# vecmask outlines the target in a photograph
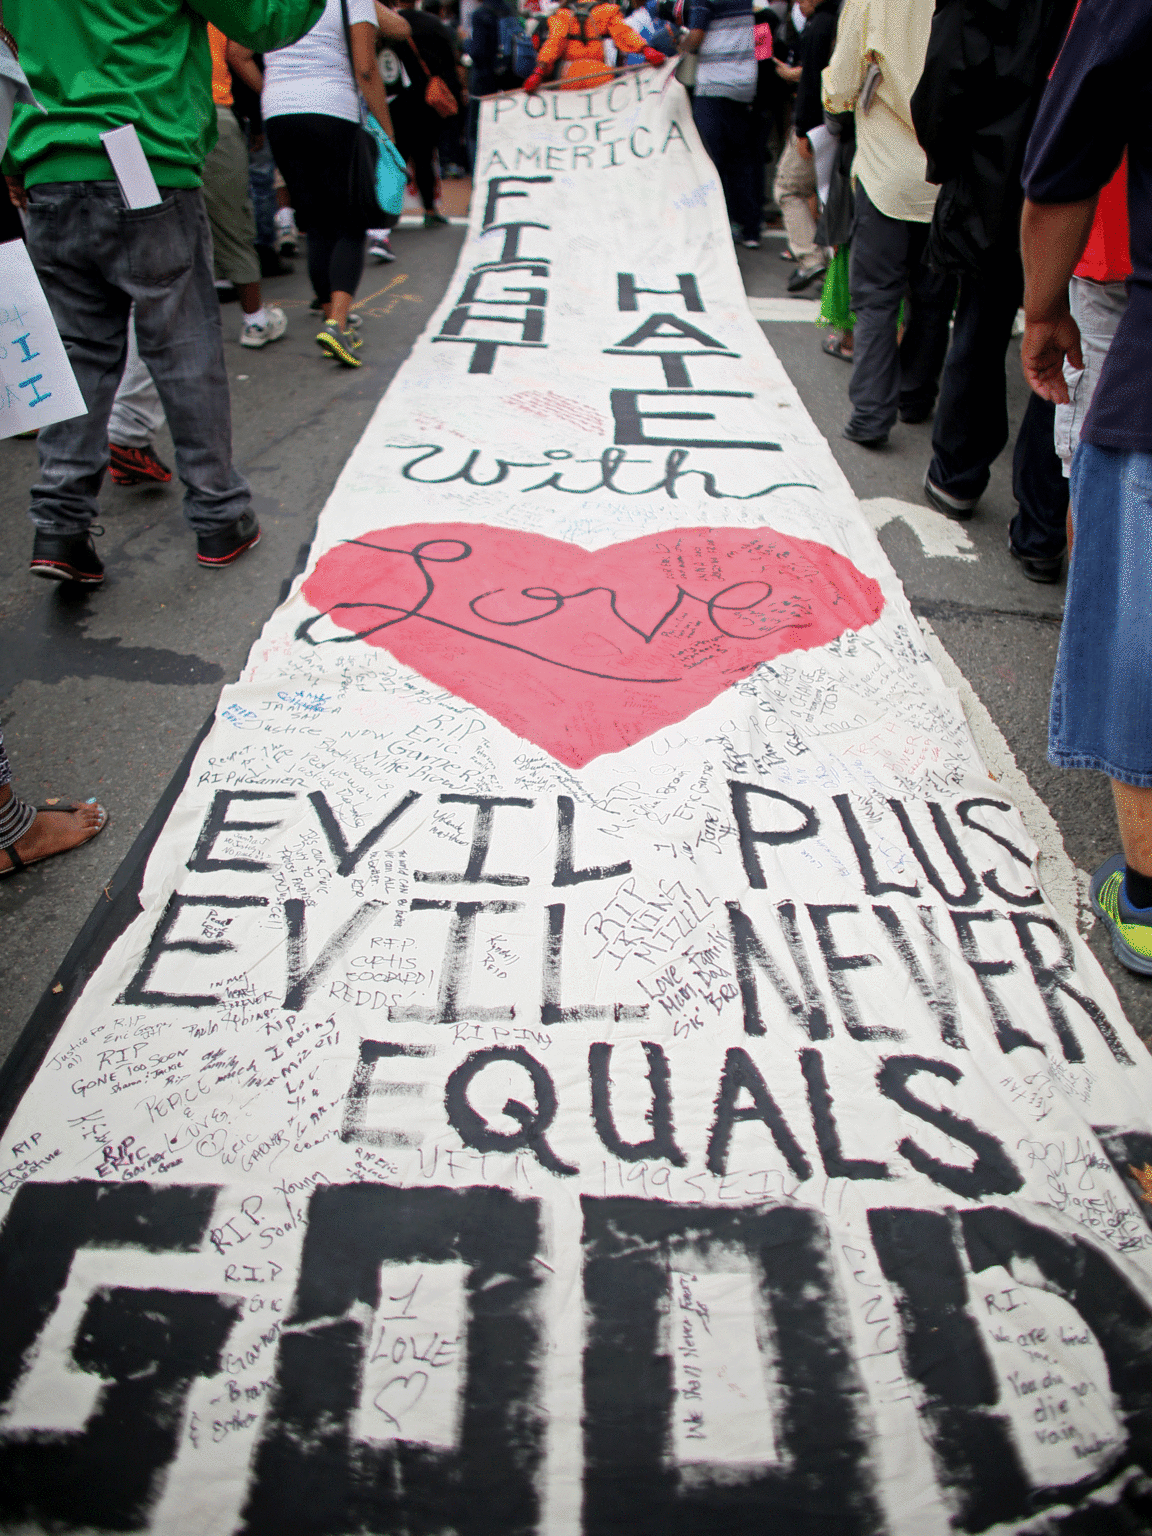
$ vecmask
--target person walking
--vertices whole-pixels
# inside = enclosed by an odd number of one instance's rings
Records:
[[[212,236],[215,281],[233,284],[244,316],[238,342],[246,348],[260,348],[283,337],[287,329],[287,316],[277,305],[264,305],[261,288],[261,270],[256,248],[257,227],[249,188],[249,156],[245,135],[234,112],[230,63],[239,67],[251,65],[251,51],[234,49],[221,31],[210,23],[207,29],[212,60],[212,88],[217,118],[218,140],[205,161],[203,172],[204,201]]]
[[[98,5],[49,6],[41,0],[5,0],[4,15],[41,110],[17,106],[9,142],[10,188],[26,207],[29,250],[87,408],[87,414],[43,428],[38,440],[41,475],[32,489],[30,515],[36,529],[30,570],[36,576],[97,587],[105,575],[90,532],[109,459],[108,419],[126,356],[129,312],[134,307],[138,349],[159,391],[176,449],[176,468],[185,488],[184,513],[197,538],[197,560],[206,567],[223,568],[257,543],[260,533],[248,484],[233,467],[230,403],[219,308],[212,276],[211,239],[201,191],[201,168],[218,135],[204,10],[247,47],[268,49],[297,39],[320,15],[322,0],[107,0]],[[132,124],[162,199],[155,206],[127,209],[100,134]]]
[[[456,104],[456,119],[461,121],[466,106],[457,71],[454,43],[450,30],[436,17],[417,8],[414,0],[396,0],[398,13],[411,28],[411,38],[395,48],[409,82],[391,102],[398,149],[412,167],[415,181],[424,209],[424,227],[446,226],[447,218],[436,210],[437,175],[434,160],[445,120],[425,100],[429,79],[440,79],[449,90]]]
[[[319,20],[307,35],[289,47],[266,54],[262,106],[265,128],[275,161],[285,178],[297,222],[307,236],[309,276],[325,320],[315,340],[326,354],[346,367],[361,367],[359,321],[350,308],[364,268],[366,230],[349,204],[349,176],[360,119],[360,96],[389,138],[395,135],[374,51],[379,17],[373,0],[326,0]],[[409,35],[407,24],[383,11],[379,24],[393,26],[396,41]]]
[[[836,115],[855,108],[856,154],[852,167],[857,191],[849,258],[850,299],[856,318],[850,398],[854,407],[843,436],[869,449],[882,448],[896,419],[919,423],[931,413],[948,340],[949,319],[955,294],[955,279],[931,271],[923,261],[937,190],[925,180],[926,160],[913,131],[909,101],[922,67],[931,24],[933,0],[845,0],[833,55],[823,75],[825,108]],[[911,304],[902,339],[898,338],[898,311],[907,294]]]
[[[756,183],[756,137],[751,107],[756,95],[758,70],[756,57],[752,0],[691,0],[687,10],[688,32],[681,45],[684,52],[698,55],[692,114],[700,137],[719,174],[729,219],[745,246],[758,247],[761,223],[762,189]]]
[[[991,466],[1009,440],[1005,358],[1023,291],[1018,230],[1022,203],[1021,169],[1031,124],[1073,12],[1075,0],[1020,0],[1008,7],[987,4],[987,0],[939,0],[923,71],[910,105],[918,139],[927,154],[928,178],[940,187],[927,254],[930,264],[959,278],[958,300],[932,433],[933,456],[924,473],[925,497],[940,513],[962,520],[972,517],[990,478]],[[1033,578],[1056,579],[1062,565],[1067,494],[1053,444],[1053,404],[1035,395],[1029,402],[1014,455],[1013,478],[1020,509],[1011,531],[1011,547]]]

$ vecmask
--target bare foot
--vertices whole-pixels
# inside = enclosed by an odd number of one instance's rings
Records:
[[[107,812],[93,800],[82,804],[47,802],[45,808],[38,810],[30,830],[15,843],[15,851],[20,861],[27,865],[77,847],[98,834],[107,823]],[[9,850],[0,850],[0,876],[20,867],[11,859]]]

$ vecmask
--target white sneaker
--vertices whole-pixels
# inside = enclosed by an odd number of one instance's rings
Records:
[[[255,325],[245,320],[239,337],[240,345],[252,348],[259,348],[284,336],[287,328],[287,318],[283,310],[274,305],[265,305],[265,319],[263,325]]]
[[[291,255],[296,253],[299,241],[299,232],[295,223],[294,210],[290,208],[279,208],[275,215],[275,231],[274,242],[276,251],[280,254]]]
[[[382,236],[370,236],[367,248],[367,254],[382,263],[390,263],[396,260],[395,253],[391,250],[390,241],[386,233]]]

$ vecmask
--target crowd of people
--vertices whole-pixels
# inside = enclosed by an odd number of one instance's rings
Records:
[[[166,419],[201,565],[227,567],[260,539],[249,487],[234,465],[219,304],[239,301],[241,346],[263,348],[284,336],[288,319],[262,292],[305,240],[320,350],[344,368],[362,363],[354,299],[366,259],[392,260],[387,217],[369,223],[353,174],[366,119],[400,150],[430,227],[440,223],[439,179],[471,170],[480,100],[504,90],[599,84],[616,64],[659,64],[675,53],[701,139],[717,170],[735,240],[756,249],[766,221],[784,225],[791,294],[820,288],[825,352],[852,365],[845,438],[869,451],[882,450],[897,422],[933,422],[923,493],[942,516],[971,518],[1009,437],[1005,355],[1022,304],[1024,370],[1033,391],[1014,445],[1010,553],[1031,581],[1057,582],[1074,547],[1051,715],[1051,758],[1112,779],[1123,849],[1092,878],[1092,898],[1125,965],[1152,975],[1152,681],[1144,604],[1152,526],[1152,430],[1146,388],[1152,253],[1148,246],[1149,143],[1140,103],[1152,54],[1152,0],[652,0],[560,5],[550,0],[463,0],[467,15],[441,0],[146,0],[153,26],[140,26],[141,0],[59,10],[38,0],[5,0],[0,50],[10,203],[0,237],[26,239],[88,410],[39,433],[40,473],[31,493],[33,575],[95,588],[104,574],[91,534],[104,473],[123,484],[171,479],[154,446]],[[0,874],[87,839],[107,820],[97,805],[30,807],[15,798],[0,742]],[[131,97],[133,122],[160,201],[127,209],[101,141],[115,95]]]

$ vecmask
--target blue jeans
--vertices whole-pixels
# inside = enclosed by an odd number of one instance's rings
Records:
[[[1103,449],[1082,440],[1073,459],[1071,481],[1074,540],[1052,697],[1049,733],[1049,759],[1060,767],[1091,769],[1137,787],[1152,787],[1152,641],[1148,621],[1148,594],[1152,586],[1152,454]]]
[[[88,410],[87,415],[45,427],[39,435],[40,477],[32,489],[30,515],[38,530],[65,535],[85,532],[97,514],[99,489],[109,462],[107,423],[125,364],[129,312],[134,303],[138,350],[155,382],[174,442],[177,473],[185,486],[184,514],[194,531],[209,535],[233,524],[250,506],[250,487],[233,467],[230,402],[219,307],[213,280],[211,239],[200,190],[167,189],[159,206],[128,211],[115,181],[39,184],[28,191],[28,247]]]
[[[260,246],[273,247],[275,238],[275,215],[277,206],[274,181],[276,167],[267,139],[259,151],[249,153],[249,188],[256,221],[256,244]]]
[[[759,239],[761,196],[758,188],[754,129],[750,105],[726,98],[696,95],[693,102],[693,117],[702,142],[718,172],[726,201],[729,220],[739,226],[743,239]]]

